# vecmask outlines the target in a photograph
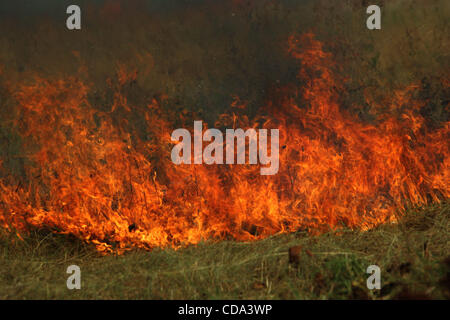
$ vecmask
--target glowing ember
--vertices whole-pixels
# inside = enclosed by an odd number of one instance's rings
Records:
[[[286,95],[279,103],[269,102],[262,110],[266,116],[253,119],[234,113],[222,115],[215,126],[226,128],[278,128],[280,135],[280,171],[274,176],[260,176],[260,165],[174,165],[170,159],[171,133],[177,127],[165,119],[156,100],[146,107],[130,105],[120,88],[136,78],[136,71],[127,72],[122,66],[119,70],[113,108],[103,112],[91,105],[86,97],[92,88],[75,78],[52,81],[38,78],[32,85],[23,85],[14,92],[20,109],[15,126],[22,136],[30,164],[27,168],[26,179],[20,182],[0,181],[0,224],[21,234],[32,227],[45,228],[61,234],[70,234],[96,245],[98,251],[121,253],[133,247],[148,248],[193,244],[205,239],[255,240],[279,233],[304,229],[319,232],[342,226],[365,229],[390,221],[407,205],[439,201],[449,197],[449,123],[432,131],[425,126],[424,119],[419,113],[422,103],[413,99],[412,94],[417,87],[411,86],[396,94],[390,101],[391,111],[403,105],[409,106],[400,116],[387,116],[375,125],[362,122],[344,110],[338,103],[342,88],[333,71],[332,56],[322,50],[322,45],[310,33],[299,37],[292,36],[289,41],[290,52],[301,64],[298,76],[305,85]],[[140,112],[152,137],[145,140],[128,128],[126,121],[116,122],[111,115],[119,109],[123,112]],[[289,96],[300,95],[309,105],[298,106]],[[236,102],[232,109],[244,113],[246,107]]]

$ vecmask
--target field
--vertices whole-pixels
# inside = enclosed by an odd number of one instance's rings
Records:
[[[100,256],[92,246],[88,246],[76,239],[39,231],[34,232],[22,241],[10,235],[2,235],[0,245],[0,299],[7,299],[450,299],[450,225],[449,221],[450,209],[448,203],[424,208],[411,209],[398,224],[385,225],[366,232],[343,230],[338,233],[329,233],[314,237],[304,233],[274,236],[257,242],[243,243],[228,241],[203,243],[178,250],[166,249],[156,249],[151,252],[137,250],[121,256]],[[366,268],[373,263],[381,268],[382,290],[368,290],[366,286]],[[80,266],[82,289],[69,291],[66,286],[66,268],[73,264]],[[298,262],[289,262],[288,248],[301,245]]]
[[[65,6],[56,0],[24,14],[4,4],[0,11],[0,45],[0,299],[450,299],[449,126],[450,6],[447,0],[378,1],[383,11],[382,30],[370,31],[365,27],[367,1],[287,1],[210,1],[176,2],[136,1],[99,1],[96,5],[81,1],[83,29],[71,32],[65,28]],[[194,119],[202,119],[209,127],[226,126],[230,118],[246,127],[279,122],[294,137],[284,142],[279,176],[265,179],[250,168],[174,168],[169,160],[171,129],[191,126]],[[367,269],[371,264],[381,267],[382,290],[366,289]],[[82,289],[68,290],[66,269],[70,264],[81,267]]]

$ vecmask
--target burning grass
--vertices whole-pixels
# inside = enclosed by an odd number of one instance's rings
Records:
[[[75,238],[37,230],[21,241],[13,235],[2,233],[0,240],[0,298],[5,299],[268,299],[385,299],[417,298],[450,299],[450,289],[448,281],[450,242],[450,208],[447,203],[423,208],[410,209],[398,224],[387,224],[366,232],[342,230],[338,233],[333,232],[314,237],[302,232],[286,235],[281,235],[250,243],[240,243],[232,241],[204,242],[178,250],[135,250],[120,256],[100,256],[94,247]],[[375,264],[381,267],[382,290],[370,292],[365,286],[367,265]],[[82,289],[69,291],[66,287],[66,267],[72,264],[80,265],[82,273]],[[289,263],[288,248],[301,245],[298,265]]]
[[[288,46],[289,52],[299,63],[298,78],[302,86],[284,88],[262,106],[258,115],[250,119],[245,104],[236,102],[215,123],[215,127],[236,128],[277,128],[280,132],[280,172],[273,176],[260,176],[258,165],[175,165],[168,159],[172,143],[169,138],[173,122],[189,123],[187,116],[162,111],[161,102],[154,98],[142,105],[131,102],[128,88],[135,86],[138,71],[118,67],[115,79],[106,79],[113,92],[113,100],[109,110],[103,110],[88,99],[92,87],[81,80],[83,74],[65,79],[49,80],[37,76],[29,83],[22,83],[16,88],[6,86],[16,103],[12,126],[22,141],[25,177],[15,177],[4,170],[5,179],[0,182],[1,194],[0,222],[4,228],[22,235],[31,228],[48,228],[57,233],[70,234],[96,245],[102,253],[122,253],[133,248],[178,247],[211,239],[257,240],[279,233],[307,230],[314,234],[344,227],[365,230],[395,219],[409,204],[418,205],[442,201],[449,198],[449,122],[444,120],[439,128],[430,128],[421,112],[428,100],[416,98],[420,85],[412,85],[374,103],[387,105],[390,110],[373,124],[362,121],[342,107],[340,100],[345,90],[331,54],[324,51],[323,44],[311,33],[290,36]],[[139,117],[141,132],[136,127],[135,116]],[[442,78],[442,86],[448,90],[448,81]]]
[[[5,241],[5,260],[20,264],[7,257],[16,249],[32,256],[48,246],[75,260],[85,263],[100,291],[110,298],[122,290],[104,289],[95,279],[98,275],[88,260],[112,268],[118,275],[112,286],[123,280],[131,287],[146,284],[147,297],[248,297],[306,297],[350,297],[361,284],[360,271],[372,255],[364,253],[368,246],[376,257],[376,240],[388,251],[403,256],[407,247],[395,248],[400,237],[406,239],[408,231],[398,229],[407,225],[419,239],[437,220],[447,228],[450,172],[449,161],[449,93],[447,21],[442,0],[409,10],[396,8],[397,0],[385,5],[384,25],[390,32],[367,33],[358,19],[361,2],[305,1],[300,5],[262,0],[249,9],[240,2],[211,3],[208,16],[197,6],[182,12],[150,13],[143,9],[131,11],[120,6],[90,7],[85,12],[86,29],[78,33],[61,33],[51,20],[29,21],[35,34],[11,21],[1,22],[11,32],[0,36],[0,227],[10,232],[11,239],[24,238],[22,245]],[[178,127],[190,128],[194,120],[203,120],[205,127],[280,129],[280,169],[277,175],[262,178],[259,166],[174,165],[170,160],[171,132]],[[297,268],[284,266],[285,245],[298,245]],[[423,216],[395,226],[391,226],[413,207],[425,207]],[[243,266],[261,272],[260,278],[249,272],[248,284],[232,280]],[[131,278],[131,267],[156,269],[162,275]],[[209,289],[195,288],[191,275],[200,283],[208,283],[208,276],[218,282]],[[167,283],[191,283],[186,289],[164,291]],[[112,256],[100,260],[89,250],[79,248],[93,245],[99,253]],[[441,298],[445,293],[427,286],[424,292]],[[50,264],[42,263],[30,272],[51,271]],[[387,270],[391,253],[377,260]],[[18,275],[5,273],[5,282],[13,283]],[[445,255],[440,251],[431,259],[433,266]],[[55,251],[55,265],[68,261]],[[402,263],[426,268],[430,265],[415,261]],[[362,240],[354,249],[345,246],[354,239]],[[278,278],[285,289],[272,291]],[[116,26],[117,16],[130,22]],[[329,284],[335,281],[346,284],[338,289]],[[193,251],[205,254],[196,261]],[[319,273],[313,271],[313,266],[325,269]],[[427,213],[442,212],[429,219]],[[336,279],[327,269],[337,270]],[[136,248],[152,251],[150,256]],[[124,290],[123,298],[134,294]],[[423,241],[426,253],[430,242]]]

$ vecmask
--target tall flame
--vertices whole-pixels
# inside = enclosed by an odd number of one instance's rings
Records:
[[[215,126],[226,128],[278,128],[280,132],[280,170],[276,176],[261,176],[256,165],[174,165],[170,160],[171,141],[170,134],[175,128],[165,115],[156,98],[146,106],[131,105],[121,88],[136,80],[136,70],[128,71],[123,67],[118,68],[117,81],[109,81],[115,90],[113,107],[109,111],[92,105],[87,97],[92,88],[75,77],[57,80],[38,78],[31,84],[22,84],[13,94],[20,110],[14,126],[22,137],[29,162],[25,178],[18,184],[0,180],[0,225],[21,234],[32,228],[47,228],[54,232],[73,235],[94,244],[99,251],[121,253],[132,248],[177,247],[209,239],[255,240],[275,234],[303,229],[318,232],[342,226],[365,229],[396,220],[397,214],[407,207],[449,198],[449,122],[445,123],[440,129],[430,130],[419,112],[424,102],[413,100],[413,94],[418,86],[412,85],[391,97],[389,104],[392,111],[408,106],[397,115],[388,114],[375,125],[362,122],[339,105],[339,96],[344,88],[336,75],[331,56],[311,34],[290,36],[289,51],[299,62],[299,78],[304,85],[288,92],[278,101],[269,101],[262,111],[265,115],[250,119],[245,114],[245,106],[237,97],[229,112],[219,118]],[[126,119],[119,120],[113,116],[117,111],[129,113],[138,112],[151,136],[144,139],[130,127]],[[293,96],[300,96],[306,105],[299,106]]]

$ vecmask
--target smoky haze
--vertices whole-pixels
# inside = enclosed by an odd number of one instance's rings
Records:
[[[49,0],[41,1],[19,0],[4,0],[0,2],[0,15],[35,16],[45,15],[46,16],[57,16],[65,13],[65,9],[70,5],[74,4],[82,7],[96,5],[102,5],[107,2],[116,3],[120,3],[121,5],[132,4],[139,4],[140,6],[152,11],[162,11],[181,8],[201,4],[203,4],[214,1],[210,0],[173,0],[169,1],[165,0],[112,0],[84,0],[80,1],[68,0]],[[218,2],[217,0],[213,2]]]

